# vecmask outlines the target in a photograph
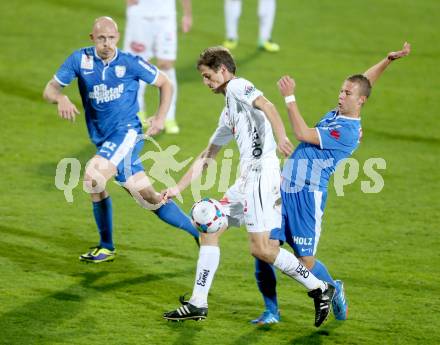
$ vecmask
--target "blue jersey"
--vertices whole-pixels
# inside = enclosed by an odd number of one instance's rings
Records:
[[[302,142],[297,147],[285,164],[282,175],[283,179],[282,188],[285,192],[296,192],[303,189],[311,191],[326,191],[328,186],[329,179],[334,172],[338,163],[342,160],[350,156],[358,146],[361,138],[361,127],[360,118],[352,118],[340,115],[335,109],[325,114],[315,127],[319,137],[320,145],[316,145]]]
[[[87,126],[90,138],[95,145],[101,145],[109,135],[119,128],[124,127],[141,127],[137,114],[139,107],[137,99],[137,95],[140,79],[149,84],[154,84],[159,74],[158,69],[141,58],[133,55],[116,50],[115,57],[107,64],[98,56],[94,47],[87,47],[76,51],[68,57],[53,77],[60,85],[65,86],[71,83],[74,78],[78,78],[78,85],[84,109]]]

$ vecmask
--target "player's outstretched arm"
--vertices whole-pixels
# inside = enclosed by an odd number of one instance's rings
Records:
[[[258,96],[254,102],[254,106],[263,111],[269,120],[271,124],[277,139],[278,146],[278,150],[286,157],[290,155],[293,149],[293,146],[286,134],[285,128],[280,116],[275,106],[267,99],[263,96]]]
[[[58,112],[59,116],[63,118],[71,121],[75,121],[75,116],[80,113],[74,104],[70,100],[66,94],[65,96],[62,92],[63,87],[54,79],[51,79],[47,84],[45,88],[43,93],[43,97],[46,101],[50,103],[57,104]]]
[[[159,88],[160,99],[158,109],[155,115],[147,120],[149,127],[146,134],[152,136],[153,136],[161,132],[164,128],[165,121],[166,115],[170,107],[173,93],[173,87],[171,82],[167,76],[163,72],[159,72],[158,77],[154,85]]]
[[[162,197],[168,198],[172,198],[180,194],[190,185],[192,181],[199,177],[202,173],[207,167],[215,158],[222,147],[214,144],[209,144],[205,150],[200,154],[190,168],[180,180],[175,187],[170,188],[162,193]]]
[[[309,128],[301,115],[294,96],[295,86],[295,81],[289,76],[283,76],[278,82],[278,87],[281,94],[285,99],[289,118],[293,131],[295,136],[298,141],[305,142],[317,145],[321,144],[320,143],[319,138],[315,128]]]
[[[364,71],[364,76],[368,78],[372,86],[385,70],[392,62],[409,54],[411,50],[411,47],[409,43],[405,42],[402,49],[398,51],[388,53],[386,58],[383,59],[373,66],[369,68],[365,73]]]

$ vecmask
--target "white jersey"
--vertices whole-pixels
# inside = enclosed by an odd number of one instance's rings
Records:
[[[278,162],[276,151],[277,146],[273,136],[271,125],[264,113],[260,110],[254,107],[253,103],[256,98],[263,94],[260,90],[256,89],[254,85],[248,80],[240,78],[230,80],[226,88],[226,103],[219,120],[219,124],[215,132],[211,138],[210,143],[220,146],[225,146],[233,137],[236,140],[240,154],[240,164],[242,169],[246,166],[250,166],[261,165],[261,161],[267,159],[274,162]]]
[[[129,6],[128,10],[138,12],[138,14],[141,14],[146,17],[161,17],[176,16],[176,4],[175,0],[138,0],[137,4]]]

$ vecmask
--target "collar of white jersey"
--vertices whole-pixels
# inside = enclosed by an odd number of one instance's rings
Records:
[[[115,56],[106,64],[108,65],[117,59],[119,53],[119,49],[117,48],[116,47]],[[98,59],[102,61],[104,65],[105,65],[105,64],[102,58],[98,55],[96,51],[96,47],[93,48],[94,54],[94,56]]]
[[[234,80],[240,79],[240,77],[234,76],[234,77],[224,83],[225,85],[226,83],[225,88],[225,90],[228,90],[229,83]]]

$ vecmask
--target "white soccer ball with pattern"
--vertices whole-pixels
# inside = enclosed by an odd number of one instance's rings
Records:
[[[223,212],[221,204],[217,200],[209,198],[204,198],[194,204],[191,210],[191,217],[192,221],[195,226],[200,232],[207,233],[213,233],[219,231],[227,226],[227,217]]]

